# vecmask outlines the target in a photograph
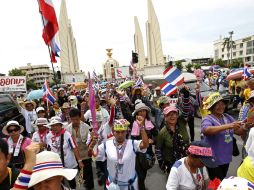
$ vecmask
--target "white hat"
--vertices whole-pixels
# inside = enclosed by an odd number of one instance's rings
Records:
[[[43,107],[39,107],[36,109],[36,113],[41,112],[39,111],[44,111],[45,113],[45,109]]]
[[[36,123],[34,123],[38,126],[39,125],[47,126],[48,125],[48,121],[47,118],[37,118]]]
[[[36,155],[36,164],[33,169],[33,173],[32,174],[31,179],[28,186],[29,188],[45,180],[55,176],[62,176],[66,178],[68,180],[72,180],[77,174],[77,169],[66,169],[64,168],[59,155],[56,153],[49,151],[44,151]]]
[[[17,122],[17,121],[12,120],[8,122],[7,125],[4,126],[2,130],[2,133],[5,135],[9,136],[9,134],[7,130],[9,126],[16,126],[20,127],[20,133],[21,133],[24,131],[24,127]]]
[[[56,116],[55,116],[51,118],[50,121],[50,122],[47,126],[47,127],[51,127],[52,125],[59,124],[63,125],[63,123],[60,117]]]
[[[136,104],[137,99],[135,102],[136,106],[135,104],[135,110],[132,114],[134,117],[139,111],[144,110],[148,111],[146,112],[151,112],[151,109],[143,103],[141,102],[139,102]]]
[[[231,176],[231,177],[224,179],[223,180],[220,184],[218,188],[216,189],[219,190],[248,190],[253,189],[253,185],[254,186],[252,183],[245,179],[244,178],[236,177]]]

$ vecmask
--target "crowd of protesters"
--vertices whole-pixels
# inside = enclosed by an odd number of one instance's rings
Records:
[[[144,190],[149,189],[145,184],[148,169],[152,169],[157,159],[160,169],[169,177],[164,187],[168,190],[199,190],[208,189],[213,190],[218,189],[225,190],[237,189],[246,190],[249,186],[254,189],[254,135],[253,127],[254,85],[254,79],[250,79],[247,83],[247,88],[239,95],[242,105],[239,115],[239,120],[235,120],[230,114],[226,113],[226,102],[219,92],[214,92],[205,97],[200,97],[200,81],[197,82],[195,90],[196,96],[192,97],[189,86],[183,84],[173,96],[177,98],[177,104],[172,104],[169,97],[164,95],[159,87],[149,85],[133,86],[125,88],[119,88],[119,84],[113,83],[108,83],[104,85],[97,84],[94,88],[95,92],[95,106],[96,114],[93,115],[89,102],[89,89],[80,91],[61,88],[56,91],[56,101],[51,106],[41,100],[35,102],[25,99],[19,99],[22,113],[25,119],[25,126],[20,125],[17,121],[10,121],[3,127],[2,132],[5,137],[0,139],[0,189],[18,189],[50,190],[75,189],[82,185],[89,190],[95,187],[94,178],[97,174],[98,184],[109,190]],[[237,170],[237,177],[225,179],[233,157],[239,154],[234,134],[242,137],[245,146],[242,152],[243,162]],[[194,126],[195,112],[202,112],[202,122],[200,127],[201,139],[195,136]],[[216,180],[222,181],[219,187],[213,187]],[[94,175],[92,167],[94,163],[97,172]],[[98,126],[96,131],[94,125]],[[96,119],[96,124],[92,121]]]

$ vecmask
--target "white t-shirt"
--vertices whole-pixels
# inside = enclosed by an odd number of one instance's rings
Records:
[[[35,133],[34,131],[32,138],[32,142],[42,143],[46,143],[46,137],[47,133],[45,136],[40,137],[40,135],[38,131],[36,131]]]
[[[110,118],[108,111],[102,107],[101,106],[101,110],[100,111],[96,111],[96,114],[100,114],[102,117],[102,125],[104,125],[109,122],[109,116]],[[91,117],[92,119],[91,110],[88,110],[84,115],[85,120],[90,120]]]
[[[127,142],[123,156],[122,161],[122,166],[118,173],[118,181],[123,182],[128,182],[129,180],[134,178],[136,174],[135,167],[136,157],[136,153],[134,152],[141,152],[145,153],[147,149],[140,150],[139,145],[140,147],[141,140],[134,140],[132,144],[132,140],[128,139]],[[116,168],[115,168],[117,161],[117,153],[116,148],[114,144],[114,139],[112,139],[106,141],[106,155],[108,156],[105,156],[105,151],[104,144],[102,144],[98,146],[98,150],[97,161],[103,161],[107,159],[107,168],[109,175],[109,181],[114,180],[113,178],[115,178]],[[134,185],[135,189],[137,189],[137,176],[136,179],[133,185]],[[127,189],[129,188],[124,186],[120,188],[123,190]]]
[[[196,186],[189,171],[186,167],[184,163],[184,159],[187,157],[185,157],[181,159],[175,162],[175,163],[171,169],[166,186],[166,189],[169,190],[196,190]],[[198,181],[201,186],[202,182],[202,174],[200,169],[198,169],[198,171],[197,175],[195,174],[193,174],[193,175],[197,182]],[[205,181],[207,181],[209,179],[206,168],[203,168],[203,176]]]
[[[26,109],[22,108],[21,107],[21,112],[24,117],[26,122],[26,126],[24,126],[27,132],[30,133],[34,132],[33,124],[35,120],[36,122],[37,116],[36,112],[35,110],[31,111],[27,111]]]
[[[63,146],[64,158],[65,168],[74,168],[78,165],[74,154],[73,149],[77,148],[76,142],[74,140],[71,134],[67,131],[65,131],[64,134],[64,141]],[[55,137],[55,141],[54,139],[54,135],[51,133],[53,132],[49,132],[46,138],[47,146],[50,147],[51,151],[59,154],[60,157],[61,155],[61,150],[60,143],[61,135]]]

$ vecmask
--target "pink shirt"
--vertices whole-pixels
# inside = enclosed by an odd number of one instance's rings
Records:
[[[30,138],[26,137],[24,137],[25,139],[23,142],[22,146],[21,147],[23,151],[24,151],[27,146],[31,144],[32,140]],[[16,147],[16,143],[14,143],[14,147]],[[6,139],[5,139],[6,141],[8,140]],[[9,136],[9,138],[10,138],[10,137]]]
[[[139,136],[140,134],[140,129],[138,125],[137,121],[134,121],[131,133],[132,136]],[[150,121],[146,119],[145,122],[145,129],[149,131],[150,130],[154,128],[154,126],[151,121]]]

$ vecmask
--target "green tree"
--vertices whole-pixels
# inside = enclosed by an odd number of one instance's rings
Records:
[[[26,72],[23,71],[19,69],[15,68],[9,71],[9,76],[26,76]]]
[[[199,64],[195,64],[193,65],[194,69],[201,69],[201,65]]]
[[[222,59],[218,59],[214,61],[214,65],[219,65],[221,67],[225,67],[225,63],[224,62]]]
[[[234,59],[232,60],[232,64],[230,64],[230,68],[237,68],[241,67],[243,63],[243,59],[241,58],[237,58],[239,59]]]
[[[36,84],[34,80],[28,80],[26,84],[27,86],[27,90],[32,90],[30,89],[34,90],[38,89]]]
[[[186,69],[188,73],[189,71],[191,74],[193,65],[190,63],[186,65]]]
[[[183,68],[182,61],[176,61],[175,64],[176,68],[177,67],[181,72]]]

